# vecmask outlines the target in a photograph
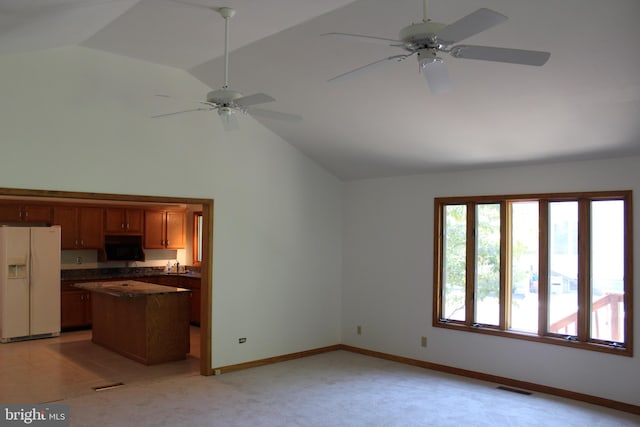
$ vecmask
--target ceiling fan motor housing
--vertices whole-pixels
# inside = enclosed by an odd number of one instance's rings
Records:
[[[207,102],[208,102],[220,105],[230,104],[235,100],[241,98],[243,95],[239,92],[233,90],[223,89],[215,90],[208,93],[206,98]]]
[[[437,32],[438,32],[447,26],[444,24],[429,21],[410,25],[402,29],[399,35],[399,39],[403,41],[408,50],[412,51],[423,48],[438,48],[442,46],[442,42],[437,39]]]

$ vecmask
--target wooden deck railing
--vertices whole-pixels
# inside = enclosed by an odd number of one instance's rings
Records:
[[[611,335],[610,341],[621,341],[621,323],[619,305],[623,300],[623,294],[619,293],[610,293],[593,302],[591,311],[594,317],[593,327],[595,328],[595,332],[594,337],[601,337],[600,330],[599,311],[603,308],[609,306]],[[549,331],[555,333],[570,334],[570,326],[577,324],[577,313],[573,313],[549,325]],[[575,331],[575,325],[571,330]]]

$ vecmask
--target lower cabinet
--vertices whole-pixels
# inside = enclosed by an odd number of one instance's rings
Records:
[[[88,328],[92,325],[91,306],[91,295],[88,291],[77,289],[64,289],[61,293],[61,330],[67,330]]]
[[[200,292],[201,292],[199,286],[197,289],[193,288],[191,289],[192,293],[191,306],[191,316],[190,321],[192,324],[200,326],[200,322],[201,320],[200,315],[201,311],[200,303],[201,299]]]
[[[191,300],[190,323],[199,326],[201,319],[200,312],[201,290],[201,279],[196,277],[191,277],[183,275],[167,275],[147,277],[143,279],[132,279],[156,284],[174,287],[178,287],[192,290],[191,291]]]
[[[185,276],[177,276],[178,282],[178,287],[189,289],[191,290],[191,302],[190,323],[196,325],[200,326],[200,314],[201,292],[201,279],[193,277]]]
[[[91,328],[92,324],[91,292],[85,290],[73,287],[71,283],[63,283],[61,295],[61,330],[68,330]],[[196,277],[163,275],[158,276],[141,277],[133,277],[125,280],[134,280],[168,286],[184,288],[191,290],[190,312],[190,323],[199,327],[201,319],[200,313],[201,293],[200,287],[201,279]],[[116,279],[111,279],[105,281],[118,280]]]

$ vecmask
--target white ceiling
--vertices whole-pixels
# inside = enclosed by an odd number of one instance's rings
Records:
[[[278,100],[264,108],[303,115],[304,121],[291,123],[260,118],[261,123],[344,180],[420,173],[434,171],[640,154],[640,25],[640,3],[636,0],[430,0],[429,14],[434,21],[450,23],[484,6],[508,16],[510,20],[471,38],[464,43],[549,51],[552,57],[543,68],[460,59],[445,56],[454,90],[446,95],[431,95],[413,58],[379,68],[357,78],[337,83],[326,83],[330,77],[379,59],[403,52],[391,47],[320,36],[328,32],[349,32],[397,39],[400,28],[422,19],[423,0],[0,0],[0,55],[70,45],[79,45],[184,69],[216,90],[224,83],[224,20],[210,8],[228,6],[238,10],[231,22],[230,88],[249,94],[263,91]],[[171,111],[170,100],[158,98],[158,113]],[[183,120],[179,114],[162,120]]]

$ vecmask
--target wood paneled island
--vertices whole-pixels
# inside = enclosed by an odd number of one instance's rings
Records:
[[[189,334],[190,290],[131,280],[118,280],[120,281],[76,283],[76,287],[92,291],[92,319],[93,323],[92,338],[93,342],[134,360],[149,365],[185,359],[190,347]]]

